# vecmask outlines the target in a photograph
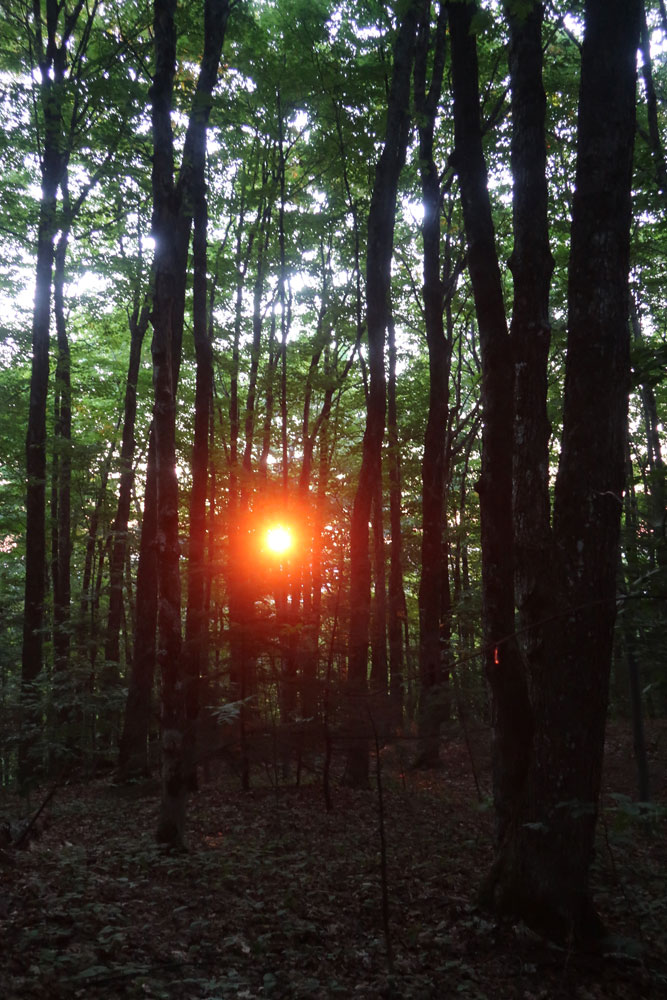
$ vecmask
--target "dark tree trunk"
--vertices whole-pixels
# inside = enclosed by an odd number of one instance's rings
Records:
[[[183,756],[185,683],[181,652],[178,492],[175,462],[175,400],[180,366],[185,296],[187,256],[196,192],[195,176],[198,151],[205,135],[229,10],[228,0],[207,0],[205,7],[205,44],[185,141],[178,181],[174,184],[174,151],[170,117],[175,63],[174,0],[155,0],[154,13],[156,68],[151,89],[153,133],[153,226],[156,236],[156,252],[153,267],[153,373],[155,401],[149,456],[137,588],[137,629],[120,757],[120,773],[130,773],[144,759],[155,656],[155,616],[157,612],[159,660],[162,676],[163,793],[157,839],[181,849],[185,814],[186,780]]]
[[[209,0],[205,6],[205,47],[188,132],[189,145],[185,151],[180,183],[187,177],[188,185],[184,190],[182,212],[193,215],[193,333],[196,357],[195,420],[192,460],[192,487],[190,501],[190,516],[185,663],[185,767],[188,786],[194,790],[197,784],[196,767],[196,727],[199,713],[201,677],[207,666],[208,646],[208,622],[205,615],[206,593],[206,509],[208,478],[208,439],[213,386],[213,359],[211,342],[208,331],[207,292],[207,214],[205,169],[206,163],[206,135],[212,95],[221,54],[229,11],[229,0]]]
[[[347,758],[346,781],[354,787],[368,786],[369,756],[368,740],[362,735],[369,727],[366,709],[371,577],[369,553],[369,523],[373,496],[381,477],[381,451],[385,422],[386,391],[384,365],[385,332],[389,315],[390,275],[398,179],[404,162],[409,132],[410,78],[413,64],[416,29],[420,6],[419,0],[411,0],[406,9],[396,40],[384,148],[377,165],[369,214],[366,272],[366,309],[370,381],[362,460],[350,529],[350,615],[348,657],[348,689],[352,735]]]
[[[658,188],[665,200],[667,200],[667,165],[664,148],[660,131],[658,111],[658,103],[653,76],[650,46],[650,37],[646,17],[646,3],[642,2],[642,7],[640,31],[640,41],[642,57],[642,65],[641,70],[644,87],[647,110],[649,133],[649,140],[654,162],[655,171]]]
[[[568,334],[562,448],[554,499],[551,613],[543,627],[541,647],[533,640],[530,651],[533,745],[519,805],[506,832],[490,882],[495,907],[525,919],[531,926],[561,940],[596,942],[604,932],[591,900],[589,884],[601,773],[615,605],[629,374],[628,300],[630,194],[640,0],[589,0],[586,7],[579,104],[576,183],[570,248]]]
[[[54,665],[58,690],[59,714],[64,722],[70,713],[68,708],[73,692],[69,675],[71,570],[71,401],[70,351],[66,325],[64,297],[65,264],[69,232],[67,223],[61,233],[55,249],[53,282],[54,308],[57,342],[54,401],[54,450],[52,490],[52,553]],[[62,179],[64,206],[67,207],[66,171]]]
[[[390,317],[388,325],[388,344],[389,366],[387,389],[387,434],[388,442],[387,459],[389,486],[390,527],[391,543],[388,594],[388,625],[390,692],[390,718],[392,728],[396,730],[402,728],[405,655],[403,636],[403,627],[406,617],[407,609],[403,584],[401,510],[401,478],[400,447],[398,431],[396,391],[396,343],[393,317]]]
[[[626,600],[619,609],[619,630],[627,670],[633,737],[633,746],[637,771],[637,788],[640,801],[649,801],[650,795],[649,769],[645,736],[643,698],[642,694],[641,671],[637,649],[637,629],[635,619],[635,602]],[[622,593],[626,596],[632,588],[632,584],[639,571],[639,558],[637,544],[639,534],[633,465],[628,441],[626,444],[626,482],[624,502],[624,546],[627,566],[623,564],[622,554],[619,550],[619,577]]]
[[[441,190],[433,149],[435,124],[444,71],[446,28],[446,10],[444,2],[440,7],[437,25],[432,43],[430,25],[430,2],[424,3],[415,68],[415,104],[419,119],[419,163],[424,216],[422,225],[424,322],[429,356],[429,403],[422,464],[422,536],[419,599],[420,642],[419,649],[420,692],[419,697],[419,751],[416,765],[430,767],[439,765],[439,734],[444,715],[448,667],[443,652],[441,621],[442,603],[442,563],[446,555],[443,549],[444,501],[447,476],[447,437],[451,343],[445,331],[443,319],[445,289],[441,274],[440,236]],[[432,78],[427,91],[427,61],[432,46],[433,52]]]
[[[54,237],[57,230],[57,190],[68,159],[61,134],[62,126],[61,116],[67,45],[77,19],[61,28],[62,37],[58,37],[60,10],[57,0],[46,0],[47,39],[42,38],[42,13],[40,4],[35,4],[34,42],[41,77],[39,102],[43,119],[41,159],[41,198],[37,232],[36,278],[32,326],[32,357],[26,450],[26,533],[25,586],[21,678],[21,726],[18,761],[19,781],[22,787],[35,776],[39,768],[36,753],[37,736],[42,723],[37,686],[43,666],[43,644],[46,554],[46,413],[49,370],[49,341],[51,296],[54,256]]]
[[[381,477],[374,496],[372,511],[373,563],[373,596],[371,614],[370,636],[371,656],[370,685],[373,693],[380,696],[381,706],[388,691],[387,622],[386,574],[384,535],[383,496]]]
[[[105,660],[114,672],[118,681],[119,641],[123,602],[123,579],[126,559],[128,527],[134,478],[135,426],[137,406],[137,386],[143,341],[148,327],[150,308],[145,304],[141,310],[137,291],[132,313],[129,320],[130,336],[130,352],[124,402],[123,428],[120,457],[120,480],[116,513],[112,527],[113,540],[109,574],[109,604],[105,642]]]
[[[243,461],[244,472],[250,473],[252,469],[252,458],[255,424],[255,407],[257,388],[257,382],[261,352],[262,318],[262,300],[265,282],[265,260],[270,234],[271,206],[269,205],[261,213],[261,228],[257,261],[257,268],[253,293],[253,337],[251,349],[251,360],[248,390],[246,402],[244,426],[245,432],[245,443]]]
[[[213,385],[213,353],[208,333],[207,310],[207,212],[205,182],[205,132],[202,132],[202,141],[197,150],[194,166],[193,295],[193,332],[196,356],[195,417],[193,450],[191,462],[192,472],[188,557],[188,586],[185,658],[186,690],[186,724],[185,737],[187,778],[190,790],[197,788],[196,757],[196,728],[199,711],[201,674],[206,670],[208,650],[208,622],[205,616],[207,519],[206,514],[209,457],[208,452],[209,425]]]
[[[541,622],[548,617],[553,585],[549,572],[553,556],[551,548],[549,484],[549,439],[551,430],[547,414],[547,366],[550,340],[549,291],[553,262],[549,245],[547,202],[545,122],[546,99],[542,82],[542,4],[537,4],[526,18],[510,17],[510,65],[512,100],[512,126],[511,159],[514,184],[513,210],[514,248],[509,264],[514,278],[514,297],[511,335],[515,374],[515,403],[513,471],[514,482],[513,505],[515,550],[515,593],[523,653],[530,667],[533,655],[544,656]]]
[[[476,488],[481,502],[483,660],[494,698],[494,792],[498,837],[502,837],[518,800],[526,769],[526,745],[530,738],[530,712],[524,670],[514,632],[512,525],[512,458],[513,372],[483,153],[479,101],[476,41],[471,29],[475,5],[449,4],[455,136],[455,167],[459,178],[468,249],[468,263],[477,314],[482,362],[482,472]]]
[[[184,705],[184,680],[181,662],[181,596],[179,562],[180,553],[175,444],[175,372],[179,364],[174,322],[178,323],[178,287],[179,283],[178,210],[174,184],[173,139],[171,123],[172,98],[176,61],[175,0],[156,0],[154,7],[154,27],[156,66],[151,89],[153,138],[153,209],[152,228],[156,245],[154,263],[153,340],[152,344],[154,401],[153,420],[157,493],[156,551],[158,587],[158,646],[157,661],[162,681],[161,718],[162,740],[162,794],[156,840],[177,849],[183,848],[186,788],[183,760]]]
[[[140,775],[147,775],[149,770],[148,742],[151,714],[151,699],[155,669],[155,661],[157,618],[157,563],[156,559],[157,493],[154,432],[150,428],[144,501],[136,584],[136,622],[131,672],[128,681],[128,689],[123,728],[119,749],[119,777],[124,780]]]
[[[643,411],[646,447],[646,453],[648,460],[648,476],[650,500],[650,523],[653,542],[651,556],[651,565],[667,566],[667,495],[665,465],[662,455],[660,435],[660,424],[655,393],[651,383],[643,382],[639,388]],[[637,306],[631,296],[630,301],[630,313],[635,343],[641,344],[643,339]]]
[[[27,490],[26,503],[25,603],[23,629],[21,688],[22,719],[19,752],[19,780],[22,786],[39,770],[33,752],[41,715],[36,687],[43,665],[43,639],[46,547],[45,518],[46,458],[46,405],[49,371],[49,323],[56,207],[57,167],[55,174],[44,171],[38,233],[37,270],[32,335],[33,349],[30,388],[30,399],[26,451]]]
[[[178,183],[174,185],[174,150],[171,120],[173,85],[176,63],[175,0],[155,0],[154,17],[156,67],[151,89],[153,138],[153,227],[156,243],[154,263],[153,341],[154,423],[157,489],[158,661],[162,680],[162,797],[156,840],[178,849],[183,847],[187,779],[183,745],[186,720],[187,681],[181,659],[181,600],[179,563],[180,549],[175,443],[175,397],[178,378],[184,310],[185,274],[190,228],[203,170],[207,126],[229,10],[228,0],[207,0],[205,6],[204,51],[186,137]]]

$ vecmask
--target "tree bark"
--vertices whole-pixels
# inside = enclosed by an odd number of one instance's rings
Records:
[[[208,331],[207,292],[207,258],[206,137],[211,98],[221,54],[229,11],[229,0],[210,0],[205,4],[204,51],[188,132],[190,143],[188,154],[189,183],[184,195],[186,211],[191,212],[194,221],[193,244],[193,333],[196,356],[195,420],[192,460],[192,480],[188,560],[188,588],[184,666],[185,682],[185,770],[188,787],[194,791],[197,786],[196,763],[196,727],[199,713],[201,676],[206,669],[208,650],[208,622],[205,616],[206,582],[206,517],[209,421],[213,389],[213,353]],[[182,182],[186,165],[185,157],[180,177]]]
[[[514,633],[512,522],[512,456],[513,372],[483,153],[478,84],[476,40],[471,30],[475,4],[449,4],[455,137],[454,169],[458,172],[468,248],[468,263],[477,314],[482,365],[482,469],[478,486],[481,518],[483,663],[494,699],[494,795],[498,839],[502,839],[513,811],[517,808],[526,768],[525,747],[530,738],[530,710],[523,666]]]
[[[647,380],[638,387],[642,404],[648,465],[648,477],[650,500],[650,520],[652,537],[651,566],[667,566],[667,514],[666,503],[667,495],[665,465],[662,455],[660,435],[660,424],[655,393],[652,385]],[[638,309],[633,297],[630,296],[630,314],[634,340],[638,344],[642,344],[643,339]]]
[[[642,7],[640,27],[640,44],[642,56],[642,65],[641,70],[645,93],[649,132],[649,141],[653,158],[657,184],[663,199],[667,199],[667,164],[660,130],[658,112],[658,104],[653,75],[650,45],[650,36],[646,16],[646,3],[642,2]]]
[[[26,533],[25,588],[21,675],[21,725],[18,760],[19,783],[24,787],[39,771],[36,748],[41,716],[37,686],[43,666],[43,643],[46,551],[46,413],[49,370],[49,343],[51,296],[54,256],[54,239],[57,229],[57,192],[68,157],[68,149],[61,134],[63,126],[61,112],[67,57],[67,46],[77,21],[79,9],[59,26],[61,10],[57,0],[46,0],[47,39],[43,39],[41,4],[34,4],[34,43],[40,75],[39,106],[43,120],[41,159],[41,197],[37,230],[36,278],[32,325],[32,356],[26,451]]]
[[[541,652],[533,641],[529,657],[533,722],[533,748],[518,805],[499,852],[489,885],[496,908],[520,916],[536,929],[562,941],[597,943],[604,931],[592,902],[589,883],[601,775],[615,605],[629,373],[628,298],[630,198],[640,0],[587,0],[579,101],[576,186],[573,208],[568,289],[568,337],[562,446],[554,499],[551,615],[543,624]]]
[[[402,727],[404,686],[405,654],[403,638],[403,627],[407,613],[407,608],[403,583],[402,529],[401,462],[397,415],[396,384],[396,341],[393,317],[390,317],[388,325],[388,343],[389,365],[387,388],[387,435],[388,441],[387,460],[389,484],[390,530],[391,541],[388,595],[388,625],[390,692],[390,719],[392,728],[399,731]]]
[[[54,400],[54,447],[52,493],[52,556],[54,668],[58,688],[59,713],[63,721],[67,719],[73,694],[72,679],[69,675],[71,571],[71,371],[69,342],[66,325],[64,297],[65,264],[70,226],[66,220],[55,248],[53,283],[54,309],[57,343]],[[61,180],[65,212],[68,208],[66,170]]]
[[[188,687],[181,657],[181,615],[179,519],[175,445],[175,397],[179,369],[184,310],[185,273],[190,229],[196,201],[201,192],[207,126],[229,10],[229,0],[207,0],[205,5],[204,50],[186,136],[178,181],[174,185],[174,148],[171,121],[173,86],[176,64],[175,0],[155,0],[154,21],[156,67],[151,90],[153,138],[153,228],[156,244],[154,261],[153,344],[154,423],[157,490],[158,660],[162,681],[162,796],[156,839],[175,849],[183,849],[187,780],[184,744]]]
[[[111,528],[113,540],[109,574],[109,604],[105,642],[105,662],[114,666],[118,680],[119,642],[123,602],[123,578],[126,558],[128,529],[134,474],[135,428],[137,405],[137,386],[143,341],[148,327],[150,310],[147,304],[140,308],[138,289],[129,319],[130,339],[130,350],[124,402],[123,429],[120,456],[120,480],[116,514]]]
[[[370,636],[371,657],[370,684],[372,692],[379,697],[379,704],[383,707],[388,690],[387,625],[386,575],[382,481],[381,476],[373,499],[372,512],[373,566],[373,595],[371,613]]]
[[[136,623],[131,671],[128,680],[128,695],[125,708],[124,721],[119,748],[119,778],[125,780],[149,773],[148,742],[151,714],[151,698],[155,669],[156,631],[157,627],[157,571],[156,548],[157,513],[157,491],[154,430],[150,426],[143,513],[136,583]]]
[[[376,168],[368,222],[368,239],[366,269],[366,312],[369,358],[370,384],[361,465],[350,527],[350,615],[348,653],[348,691],[352,732],[346,767],[346,781],[354,787],[368,787],[369,747],[364,734],[368,726],[366,709],[370,603],[369,522],[373,495],[381,478],[381,451],[385,422],[386,389],[384,366],[385,332],[389,314],[390,275],[398,179],[404,162],[409,132],[410,79],[414,57],[415,37],[421,0],[411,0],[406,9],[396,40],[384,148]]]
[[[439,765],[439,736],[444,710],[446,675],[450,666],[444,659],[441,628],[442,592],[443,534],[449,404],[449,381],[451,357],[451,342],[445,332],[443,317],[445,288],[441,273],[440,232],[441,208],[441,188],[434,157],[434,132],[444,73],[446,30],[446,6],[441,4],[432,44],[430,25],[430,1],[423,6],[415,65],[415,103],[418,116],[420,178],[424,213],[422,226],[424,323],[429,359],[429,402],[422,463],[422,525],[421,572],[419,590],[419,617],[420,633],[419,656],[420,691],[419,696],[419,749],[416,764],[422,768]],[[434,52],[431,80],[427,90],[427,62],[431,46]]]

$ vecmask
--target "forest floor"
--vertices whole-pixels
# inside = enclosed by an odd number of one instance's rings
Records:
[[[0,997],[4,1000],[131,998],[190,1000],[226,998],[443,1000],[457,996],[482,1000],[608,1000],[667,997],[667,824],[664,807],[643,819],[633,801],[635,780],[631,738],[626,726],[612,723],[608,733],[602,819],[594,873],[595,901],[615,940],[604,956],[582,955],[546,944],[520,924],[497,923],[475,907],[475,890],[491,861],[492,815],[488,805],[489,784],[488,733],[476,732],[471,755],[462,739],[454,736],[443,745],[444,769],[430,774],[408,769],[412,743],[393,744],[381,752],[388,869],[389,923],[394,972],[389,973],[382,913],[377,791],[353,792],[333,783],[333,811],[327,814],[320,782],[271,789],[266,774],[256,776],[257,787],[243,794],[233,773],[223,770],[190,800],[188,816],[188,854],[163,854],[153,842],[158,796],[142,786],[115,788],[108,779],[60,787],[52,800],[48,828],[25,850],[0,851]],[[649,724],[647,733],[655,801],[667,806],[667,722]],[[0,815],[8,815],[19,803],[0,800]]]

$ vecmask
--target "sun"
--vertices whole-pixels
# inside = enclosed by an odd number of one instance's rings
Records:
[[[284,525],[279,524],[269,527],[266,533],[266,544],[268,549],[273,553],[277,555],[282,555],[291,549],[293,545],[293,539],[291,529]]]

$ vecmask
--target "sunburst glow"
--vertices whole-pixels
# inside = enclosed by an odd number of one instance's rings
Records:
[[[273,553],[279,555],[286,553],[293,546],[293,539],[291,529],[284,525],[278,524],[270,527],[266,533],[266,544],[268,549]]]

